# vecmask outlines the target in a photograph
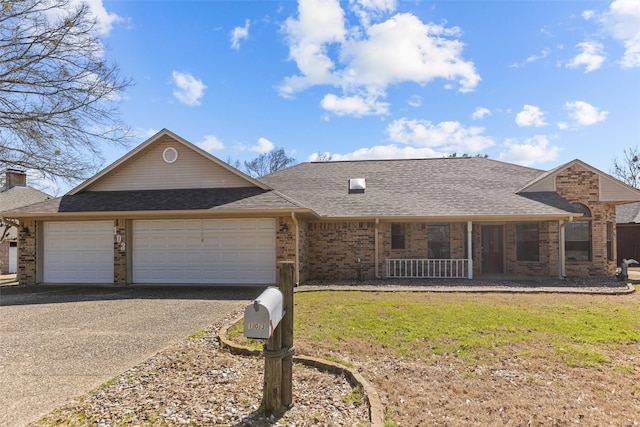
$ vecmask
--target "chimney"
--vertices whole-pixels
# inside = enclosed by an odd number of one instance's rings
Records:
[[[26,186],[26,172],[18,169],[12,169],[10,168],[6,170],[5,177],[5,184],[4,189],[9,189],[15,186]]]

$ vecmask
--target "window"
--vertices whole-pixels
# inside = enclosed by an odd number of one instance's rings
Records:
[[[567,261],[591,261],[591,221],[580,218],[573,222],[566,225],[565,230],[565,257]],[[591,211],[585,206],[581,204],[574,204],[574,209],[578,212],[583,213],[584,218],[591,218]]]
[[[521,223],[516,225],[517,260],[522,261],[539,261],[539,223]]]
[[[427,233],[428,243],[428,259],[450,259],[450,237],[449,224],[445,225],[428,225]]]
[[[608,261],[612,261],[614,260],[613,255],[613,249],[612,245],[613,235],[613,222],[607,222],[606,235],[607,255],[607,259]]]
[[[404,224],[396,223],[391,223],[391,249],[404,249],[405,247]]]

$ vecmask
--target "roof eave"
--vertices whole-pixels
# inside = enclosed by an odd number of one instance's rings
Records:
[[[387,215],[347,216],[337,216],[335,217],[321,216],[317,219],[324,221],[373,221],[378,220],[388,222],[425,222],[436,223],[475,222],[521,222],[554,221],[561,220],[570,221],[583,215],[581,213],[568,213],[542,214],[525,214],[495,215],[489,214],[477,215],[431,216],[399,215],[395,216]]]
[[[88,220],[126,218],[127,219],[145,219],[178,218],[227,217],[231,216],[236,217],[259,217],[288,216],[292,213],[318,216],[311,209],[297,208],[257,209],[233,209],[218,208],[214,209],[182,210],[126,211],[106,211],[78,212],[51,212],[4,214],[4,217],[19,220],[31,219],[44,220],[86,219]]]

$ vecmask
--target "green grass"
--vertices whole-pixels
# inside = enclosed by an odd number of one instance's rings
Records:
[[[499,350],[512,351],[516,349],[529,357],[548,357],[551,353],[571,366],[592,366],[608,362],[605,353],[608,346],[640,342],[640,318],[637,304],[618,304],[615,299],[570,295],[537,295],[398,293],[319,292],[295,294],[295,338],[320,342],[338,351],[346,341],[378,346],[389,350],[404,358],[426,359],[431,354],[454,354],[466,360],[484,359]]]
[[[364,397],[364,391],[362,385],[358,385],[352,389],[352,391],[348,395],[342,396],[341,400],[345,403],[351,403],[355,405],[362,404]]]

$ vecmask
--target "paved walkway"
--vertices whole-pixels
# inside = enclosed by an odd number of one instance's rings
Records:
[[[26,287],[0,287],[0,426],[24,426],[74,398],[84,394],[131,367],[144,361],[159,351],[196,331],[211,325],[231,312],[247,304],[259,294],[259,288],[205,287],[140,287],[116,288],[112,287],[42,286]]]

